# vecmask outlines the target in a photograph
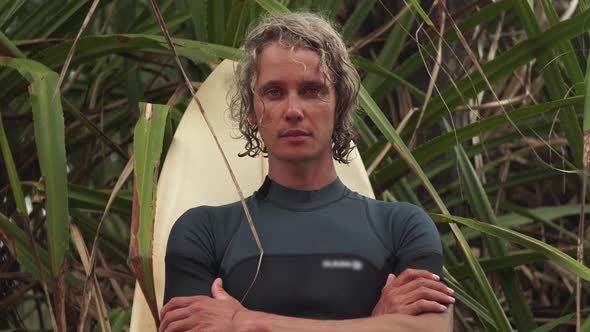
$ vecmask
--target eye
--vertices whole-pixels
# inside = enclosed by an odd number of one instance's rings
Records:
[[[320,96],[322,90],[320,87],[314,86],[309,86],[304,88],[302,93],[304,97],[309,97],[311,98]]]
[[[265,90],[264,92],[264,96],[271,98],[278,98],[282,96],[282,91],[280,88],[276,87],[272,87],[270,88]]]

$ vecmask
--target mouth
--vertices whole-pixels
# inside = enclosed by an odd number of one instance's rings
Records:
[[[298,129],[289,129],[280,133],[280,138],[286,140],[290,142],[301,142],[309,138],[311,135],[310,133],[304,130]]]
[[[290,129],[283,131],[280,135],[280,137],[288,137],[307,136],[311,136],[309,135],[311,134],[306,131],[299,129]]]

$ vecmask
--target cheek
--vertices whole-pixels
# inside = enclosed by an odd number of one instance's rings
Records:
[[[252,123],[258,123],[261,118],[263,117],[264,113],[265,106],[261,99],[257,97],[255,97],[253,101],[253,111],[250,113],[249,117],[249,121]]]
[[[253,110],[248,116],[248,123],[251,125],[255,125],[257,123],[257,119],[256,115]]]
[[[327,118],[329,119],[326,120],[329,127],[330,136],[333,136],[335,125],[337,121],[338,121],[336,112],[334,111],[332,115]]]

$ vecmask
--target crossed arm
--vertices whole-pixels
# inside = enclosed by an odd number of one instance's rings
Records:
[[[170,332],[175,331],[250,332],[283,332],[300,331],[304,332],[327,331],[345,332],[350,331],[452,331],[453,291],[441,283],[436,275],[424,270],[407,269],[398,276],[390,275],[382,291],[381,297],[375,307],[371,317],[346,320],[317,320],[289,317],[248,310],[223,289],[221,279],[216,279],[211,288],[213,297],[199,296],[173,298],[162,308],[160,331]]]
[[[338,332],[359,331],[389,332],[396,331],[452,331],[452,307],[442,314],[426,313],[419,316],[413,316],[401,314],[387,314],[367,318],[344,320],[314,320],[288,317],[262,313],[243,314],[244,318],[238,318],[238,323],[246,329],[243,330],[237,329],[233,331],[280,332],[301,332],[340,331]],[[248,315],[252,315],[248,319]]]

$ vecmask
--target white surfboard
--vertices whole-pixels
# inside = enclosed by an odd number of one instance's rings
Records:
[[[240,200],[237,192],[211,134],[194,100],[189,105],[183,116],[175,134],[164,163],[157,188],[156,210],[154,230],[153,259],[155,290],[159,312],[163,303],[165,270],[164,260],[168,236],[173,224],[181,214],[190,208],[202,205],[221,205]],[[227,94],[233,84],[235,62],[226,59],[215,69],[198,90],[197,95],[219,140],[245,196],[249,196],[260,187],[267,173],[268,167],[266,158],[237,157],[238,153],[243,151],[244,140],[234,138],[238,132],[237,125],[230,120]],[[342,182],[352,190],[369,197],[374,197],[367,174],[357,149],[350,154],[355,158],[347,165],[336,163],[336,170]],[[155,324],[140,287],[136,284],[131,319],[130,332],[156,331]]]

